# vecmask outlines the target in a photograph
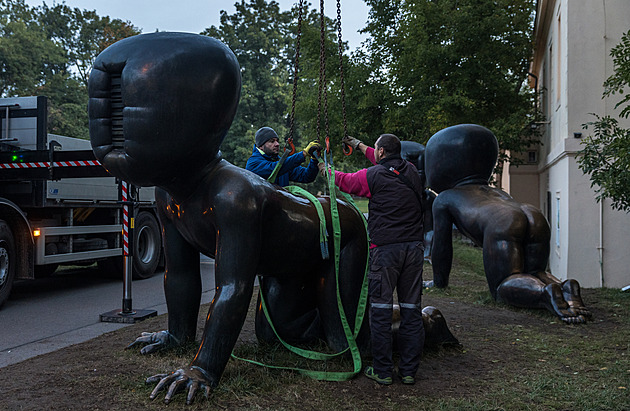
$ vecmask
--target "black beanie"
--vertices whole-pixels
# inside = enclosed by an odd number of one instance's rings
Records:
[[[269,140],[273,138],[278,138],[277,134],[272,128],[268,127],[261,127],[255,134],[255,141],[256,147],[260,147]]]

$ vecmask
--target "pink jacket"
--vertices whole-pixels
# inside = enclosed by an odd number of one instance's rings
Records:
[[[335,182],[341,191],[350,194],[370,199],[372,196],[368,186],[367,177],[367,168],[353,173],[346,173],[338,171],[335,171]],[[374,153],[374,148],[368,146],[365,155],[368,160],[373,164],[376,165]]]

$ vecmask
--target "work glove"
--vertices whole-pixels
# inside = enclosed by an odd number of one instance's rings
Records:
[[[317,161],[317,157],[315,155],[315,153],[321,150],[321,146],[318,141],[311,141],[304,149],[305,156],[308,158],[309,157]]]
[[[351,147],[356,150],[361,142],[360,140],[350,136],[347,136],[342,139],[342,141],[343,143]]]

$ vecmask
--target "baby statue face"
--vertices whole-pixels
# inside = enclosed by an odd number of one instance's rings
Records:
[[[215,39],[192,34],[159,32],[134,36],[115,43],[98,56],[91,73],[89,85],[90,90],[89,109],[91,142],[96,156],[111,174],[140,186],[164,186],[170,181],[197,173],[218,155],[219,147],[233,120],[240,95],[241,78],[238,62],[229,48]]]
[[[481,126],[472,124],[462,124],[443,129],[432,136],[427,143],[425,151],[425,169],[428,187],[439,193],[445,190],[461,185],[474,183],[479,184],[487,184],[493,172],[498,156],[498,141],[491,131]]]

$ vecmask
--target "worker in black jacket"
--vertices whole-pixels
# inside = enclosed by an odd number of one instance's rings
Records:
[[[366,368],[364,372],[367,377],[385,385],[392,384],[393,367],[392,350],[392,329],[393,293],[396,288],[401,312],[401,322],[398,334],[398,348],[400,356],[398,374],[404,384],[414,384],[425,338],[421,308],[422,276],[424,255],[423,236],[423,213],[421,198],[424,187],[417,170],[411,163],[401,158],[401,142],[394,134],[382,134],[376,142],[374,149],[351,137],[344,138],[344,143],[363,153],[375,166],[352,173],[335,172],[335,183],[343,192],[369,198],[368,232],[371,240],[369,281],[370,319],[373,365]],[[320,169],[325,172],[321,163]]]

